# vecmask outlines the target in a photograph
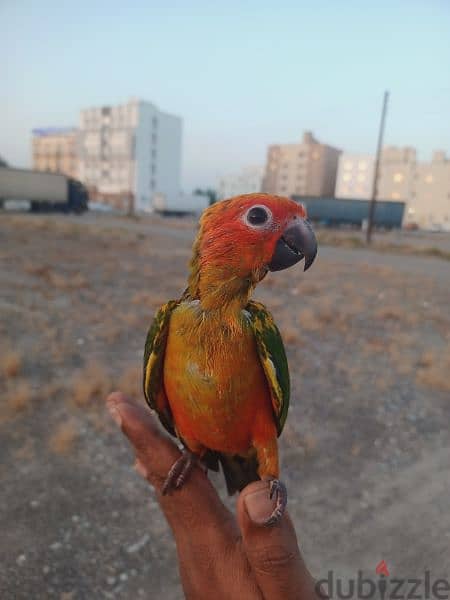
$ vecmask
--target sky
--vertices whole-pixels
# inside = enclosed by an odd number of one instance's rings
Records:
[[[219,1],[95,1],[0,0],[0,155],[14,166],[31,166],[31,131],[32,127],[77,125],[81,107],[120,103],[137,96],[183,118],[183,189],[216,185],[219,176],[237,171],[243,166],[264,163],[269,143],[296,143],[304,130],[311,130],[320,141],[351,152],[373,153],[375,149],[383,92],[390,91],[385,144],[416,146],[421,160],[429,159],[433,149],[450,150],[450,0],[328,0],[267,2],[263,0]]]

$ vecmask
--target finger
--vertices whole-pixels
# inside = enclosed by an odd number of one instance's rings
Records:
[[[196,532],[195,537],[199,543],[204,543],[205,539],[214,537],[217,544],[218,533],[224,531],[224,523],[234,522],[230,513],[222,503],[211,483],[200,468],[194,468],[182,488],[162,497],[161,490],[170,468],[181,454],[175,444],[158,430],[152,415],[147,408],[128,398],[118,391],[108,396],[107,403],[108,409],[134,448],[137,460],[136,468],[155,488],[159,502],[177,538],[183,531],[192,536],[192,530]]]
[[[314,591],[314,581],[307,569],[300,554],[295,531],[289,516],[285,513],[279,522],[271,526],[263,525],[270,516],[275,507],[275,499],[270,499],[269,492],[269,483],[265,481],[258,481],[247,486],[239,496],[237,505],[238,519],[243,541],[243,546],[255,577],[264,597],[265,598],[308,599],[315,598]]]

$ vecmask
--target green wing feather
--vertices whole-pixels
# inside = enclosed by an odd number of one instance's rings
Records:
[[[175,435],[172,416],[163,383],[163,370],[164,358],[169,328],[170,318],[173,310],[179,303],[179,301],[169,301],[160,308],[156,314],[147,335],[144,354],[144,369],[143,384],[145,397],[150,407],[157,412],[161,422],[168,431],[173,435]]]
[[[246,307],[250,315],[251,324],[256,340],[258,354],[270,387],[274,412],[276,418],[278,435],[280,435],[284,426],[288,412],[290,392],[290,379],[287,359],[281,335],[272,317],[263,304],[251,300]]]

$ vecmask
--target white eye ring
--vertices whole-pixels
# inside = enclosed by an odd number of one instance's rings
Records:
[[[247,210],[243,217],[245,224],[252,228],[259,229],[264,228],[268,226],[272,223],[272,212],[267,206],[263,205],[254,205]]]

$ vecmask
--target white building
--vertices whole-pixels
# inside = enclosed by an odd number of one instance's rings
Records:
[[[220,200],[247,193],[252,193],[261,191],[262,181],[264,173],[264,166],[249,166],[242,169],[239,173],[230,174],[220,178],[218,184],[218,200]]]
[[[154,193],[163,194],[168,198],[177,197],[180,193],[182,120],[178,117],[162,112],[152,103],[134,99],[122,105],[90,108],[81,110],[79,146],[79,177],[89,187],[91,198],[106,202],[122,209],[128,209],[132,204],[137,211],[152,211],[152,201]]]
[[[373,181],[374,175],[374,159],[372,155],[343,153],[339,158],[336,180],[335,196],[338,198],[361,199],[370,199],[372,192]]]

